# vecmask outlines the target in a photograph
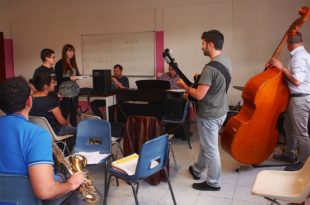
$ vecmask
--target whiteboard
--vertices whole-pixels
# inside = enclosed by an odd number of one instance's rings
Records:
[[[133,33],[127,33],[105,34],[82,35],[82,52],[83,74],[91,75],[93,69],[113,69],[113,65],[120,64],[123,66],[123,75],[128,76],[155,76],[155,32],[137,32]]]

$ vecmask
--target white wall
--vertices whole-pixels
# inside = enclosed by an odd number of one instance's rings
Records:
[[[193,73],[199,72],[208,60],[202,53],[200,36],[202,32],[211,29],[220,29],[225,35],[224,53],[231,58],[233,65],[233,76],[231,85],[244,85],[249,78],[257,73],[262,71],[266,62],[272,55],[285,32],[289,26],[298,16],[298,9],[302,6],[310,6],[310,0],[156,0],[112,0],[94,0],[90,1],[78,0],[64,0],[44,1],[34,0],[20,1],[0,1],[0,17],[4,16],[1,11],[6,7],[10,10],[9,23],[0,19],[0,28],[9,27],[14,46],[14,63],[16,76],[20,74],[30,78],[34,69],[40,65],[39,53],[42,48],[49,47],[56,51],[56,56],[60,58],[62,45],[69,42],[75,46],[79,68],[82,70],[81,41],[81,34],[117,33],[145,31],[164,31],[165,46],[173,49],[180,68],[190,79]],[[235,104],[240,100],[241,92],[230,87],[229,92],[230,104]],[[310,51],[310,22],[306,22],[302,30],[307,47]],[[287,52],[283,49],[282,61],[287,61]],[[138,78],[131,78],[130,82],[132,87]]]
[[[4,38],[11,38],[10,17],[10,5],[9,0],[0,0],[0,32],[3,32],[4,34]]]

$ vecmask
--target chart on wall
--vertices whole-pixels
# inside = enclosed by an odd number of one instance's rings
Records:
[[[123,75],[130,76],[155,76],[155,32],[135,32],[133,33],[126,33],[104,34],[98,34],[82,35],[82,50],[83,72],[85,74],[92,74],[92,69],[112,69],[114,65],[119,64],[123,65]]]

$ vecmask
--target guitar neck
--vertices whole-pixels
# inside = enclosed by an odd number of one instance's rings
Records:
[[[180,78],[184,81],[187,86],[191,86],[192,88],[193,84],[183,73],[174,63],[170,63],[169,65],[174,69]]]

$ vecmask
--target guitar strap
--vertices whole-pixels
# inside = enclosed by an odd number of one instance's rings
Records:
[[[215,68],[222,73],[225,79],[226,83],[226,93],[227,93],[231,80],[231,76],[227,69],[224,65],[217,61],[212,61],[208,63],[207,66],[211,66]]]

